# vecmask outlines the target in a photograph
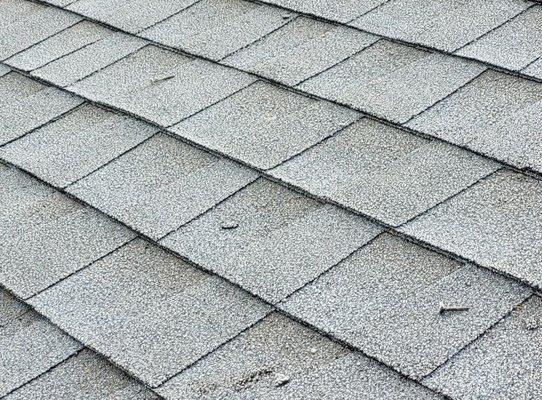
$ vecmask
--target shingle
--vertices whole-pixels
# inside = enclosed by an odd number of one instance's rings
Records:
[[[2,77],[7,74],[11,72],[11,70],[7,65],[1,64],[0,65],[0,77]]]
[[[344,27],[326,23],[304,17],[300,17],[262,39],[224,59],[223,63],[264,76],[271,79],[293,86],[310,77],[319,73],[365,48],[376,41],[378,37]]]
[[[50,63],[32,72],[31,74],[54,83],[60,86],[67,86],[76,82],[136,51],[147,44],[144,40],[134,37],[129,36],[120,32],[113,32],[102,39]]]
[[[523,72],[536,78],[542,79],[542,56],[541,58],[534,62],[522,71]]]
[[[82,103],[81,99],[52,87],[48,87],[26,78],[19,77],[13,80],[14,72],[0,77],[0,95],[6,95],[1,97],[0,104],[0,146],[21,136],[33,129],[68,111]]]
[[[174,400],[205,399],[320,399],[324,400],[335,399],[430,399],[437,398],[419,385],[400,377],[391,371],[360,355],[349,351],[314,332],[278,314],[271,314],[261,322],[159,388],[159,393],[168,399]]]
[[[154,26],[145,31],[140,35],[154,41],[207,57],[218,60],[257,40],[287,23],[294,15],[273,7],[242,0],[201,0],[189,8]]]
[[[166,246],[197,263],[237,283],[248,290],[272,302],[279,301],[314,278],[380,233],[381,229],[364,219],[332,206],[317,202],[269,181],[260,179],[201,217],[184,226],[160,242]]]
[[[372,356],[414,378],[420,378],[433,370],[491,326],[531,293],[527,288],[491,272],[468,265],[463,266],[438,254],[385,234],[360,250],[320,279],[298,292],[282,306],[289,312],[327,332],[352,344]],[[440,305],[468,307],[469,311],[440,314]]]
[[[66,55],[84,47],[101,39],[111,32],[107,29],[99,25],[86,21],[82,21],[67,29],[25,50],[6,60],[6,63],[22,70],[30,71],[40,67]]]
[[[487,267],[501,271],[526,281],[538,287],[542,287],[542,214],[539,207],[542,202],[542,181],[509,171],[500,171],[466,191],[401,228],[404,232],[443,249],[460,255]]]
[[[18,318],[30,310],[28,306],[15,298],[11,295],[4,289],[0,289],[0,332],[10,323],[17,318]]]
[[[259,81],[219,103],[173,126],[170,130],[182,137],[187,138],[204,146],[224,153],[262,169],[270,169],[354,121],[358,118],[358,113],[325,101],[316,100]]]
[[[63,187],[90,173],[151,136],[157,132],[156,128],[131,118],[89,105],[85,105],[63,117],[0,149],[0,157],[33,173],[42,179],[58,187]]]
[[[153,46],[147,46],[123,60],[71,86],[70,89],[86,97],[118,107],[164,126],[169,126],[219,101],[255,81],[254,77],[228,68],[197,59],[194,59]]]
[[[499,168],[497,164],[470,153],[442,143],[421,138],[392,127],[367,119],[363,119],[315,147],[270,171],[273,176],[304,189],[313,194],[328,198],[368,215],[388,224],[396,226],[403,223],[460,191]]]
[[[448,51],[454,51],[502,24],[529,7],[529,2],[513,0],[496,0],[489,2],[485,0],[392,0],[371,12],[355,20],[351,25],[382,35],[418,43]]]
[[[401,123],[406,121],[447,96],[482,72],[485,67],[475,63],[382,40],[354,56],[317,76],[310,79],[299,86],[302,90],[330,99],[338,101],[370,113]]]
[[[4,320],[6,311],[12,317],[4,324],[0,325],[0,396],[3,396],[29,381],[35,378],[57,364],[69,357],[81,348],[81,345],[63,333],[56,327],[34,312],[30,310],[24,313],[14,315],[2,305],[0,319]],[[15,304],[16,300],[7,300]],[[14,304],[13,307],[20,307]]]
[[[99,170],[68,188],[69,192],[140,231],[156,239],[177,228],[235,192],[255,179],[258,175],[249,169],[222,158],[204,152],[165,135],[158,135]]]
[[[355,18],[386,2],[386,0],[268,0],[268,2],[304,13],[306,13],[333,20],[345,23],[350,21]]]
[[[406,126],[491,156],[522,168],[527,167],[542,171],[542,141],[540,141],[539,124],[542,117],[542,84],[493,71],[487,71],[471,83],[440,103],[409,122]]]
[[[541,56],[542,56],[542,7],[533,7],[505,24],[461,49],[456,53],[462,56],[471,57],[496,65],[515,70],[520,70]]]
[[[33,305],[65,330],[153,387],[158,385],[263,317],[269,311],[267,307],[240,290],[218,278],[203,273],[187,265],[177,258],[154,246],[138,239],[30,300]]]
[[[79,22],[81,18],[69,13],[50,7],[43,6],[20,13],[17,12],[17,17],[13,19],[9,8],[15,6],[19,7],[27,1],[16,2],[7,0],[6,5],[8,9],[7,13],[4,13],[4,1],[0,6],[0,60],[6,59],[23,50]]]
[[[91,400],[113,399],[118,400],[146,400],[157,399],[149,391],[102,358],[85,349],[75,356],[67,360],[37,379],[31,382],[7,396],[4,400],[47,400],[51,399],[62,400],[82,399]]]
[[[542,397],[542,388],[540,384],[541,375],[539,366],[542,361],[542,353],[540,345],[542,338],[542,332],[540,328],[542,320],[542,300],[538,297],[533,297],[504,320],[423,382],[449,395],[453,398],[470,399],[493,399],[497,400],[514,399],[534,399]]]
[[[160,21],[169,17],[191,5],[197,0],[177,0],[175,1],[167,0],[80,0],[69,5],[67,9],[108,24],[132,33],[136,33],[155,24]]]
[[[88,208],[79,204],[60,193],[56,193],[13,169],[4,168],[0,172],[0,180],[3,191],[1,199],[6,201],[1,214],[2,227],[0,233],[2,244],[0,248],[0,263],[3,267],[0,271],[0,283],[21,297],[27,298],[94,261],[134,237],[132,233]]]

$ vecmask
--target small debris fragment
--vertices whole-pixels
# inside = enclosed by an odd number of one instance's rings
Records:
[[[286,14],[282,16],[283,20],[286,20],[291,18],[291,14]]]
[[[275,385],[276,387],[280,387],[285,385],[290,382],[290,378],[284,374],[278,373],[275,376]]]
[[[317,349],[315,348],[311,348],[310,351],[312,354],[316,354],[317,353]]]
[[[166,81],[174,78],[176,76],[172,75],[171,75],[163,77],[154,79],[152,81],[153,84],[160,82]]]
[[[535,318],[530,318],[532,319],[525,320],[525,328],[528,330],[532,331],[536,330],[540,328],[541,322],[540,320]]]
[[[441,305],[439,310],[439,314],[443,314],[449,312],[465,312],[471,310],[469,309],[471,308],[467,307],[447,306]]]
[[[224,224],[220,227],[225,230],[230,230],[235,229],[239,227],[239,225],[235,223],[227,223],[229,224]]]

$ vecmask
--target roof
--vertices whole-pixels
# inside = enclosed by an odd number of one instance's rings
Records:
[[[542,146],[542,3],[522,0],[182,0],[3,0],[0,4],[0,386],[0,399],[216,400],[221,399],[533,399],[542,397],[539,366],[542,361]]]

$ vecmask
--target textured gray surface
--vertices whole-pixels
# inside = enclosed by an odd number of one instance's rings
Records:
[[[295,322],[277,314],[272,314],[255,326],[158,389],[159,393],[168,399],[180,400],[199,399],[317,399],[423,399],[436,398],[427,391],[360,355],[351,352]]]
[[[498,172],[487,179],[401,228],[402,231],[443,249],[453,252],[487,267],[496,269],[526,281],[538,287],[542,287],[542,227],[542,214],[539,207],[542,202],[542,181],[509,171]]]
[[[383,124],[367,119],[363,119],[340,133],[293,159],[270,171],[273,176],[304,189],[313,194],[325,197],[369,215],[390,225],[399,225],[455,194],[498,168],[497,164],[451,146],[421,138]]]
[[[16,298],[3,289],[0,289],[0,330],[6,327],[10,323],[17,318],[21,316],[29,311],[29,307],[25,304],[16,299]]]
[[[290,85],[294,85],[326,69],[356,53],[376,41],[378,37],[344,27],[334,25],[303,17],[299,17],[275,32],[226,58],[222,62],[266,77]]]
[[[529,295],[531,291],[516,283],[487,271],[468,265],[463,266],[440,255],[388,235],[383,235],[365,247],[317,281],[298,292],[281,307],[325,331],[345,340],[372,356],[415,378],[422,377],[443,363],[489,327]],[[439,314],[440,305],[470,307],[466,312]]]
[[[63,187],[88,174],[136,145],[152,135],[157,129],[126,116],[120,115],[87,104],[56,121],[43,127],[20,139],[0,149],[0,157],[29,171],[44,180],[58,187]]]
[[[534,62],[522,71],[525,73],[532,76],[537,78],[542,79],[542,58],[539,58],[538,60]]]
[[[205,108],[254,82],[255,78],[240,72],[208,62],[192,58],[153,46],[147,46],[128,57],[71,86],[70,89],[83,96],[115,106],[164,126],[169,126]]]
[[[1,77],[11,72],[11,69],[6,65],[1,64],[0,67],[0,77]]]
[[[406,121],[448,95],[483,71],[484,67],[475,63],[453,58],[403,45],[381,40],[347,60],[303,83],[299,87],[303,90],[329,99],[338,101],[378,116],[401,123]]]
[[[458,51],[458,55],[474,58],[513,70],[520,70],[541,56],[542,56],[542,6],[535,6],[516,17],[510,21]]]
[[[358,118],[358,113],[327,102],[309,98],[259,81],[219,103],[173,126],[170,130],[182,137],[187,138],[201,145],[221,152],[262,169],[271,168],[338,131]]]
[[[202,273],[154,246],[140,240],[136,240],[109,256],[44,292],[31,300],[32,305],[72,335],[98,351],[151,386],[156,386],[263,317],[268,311],[267,307],[236,288],[215,277]]]
[[[489,2],[485,0],[392,0],[351,23],[355,26],[376,33],[449,51],[454,51],[500,25],[521,12],[530,5],[528,1],[506,0],[495,0]]]
[[[542,142],[540,138],[540,123],[542,116],[542,85],[535,82],[493,71],[487,71],[481,76],[451,96],[411,121],[407,125],[414,129],[472,149],[497,158],[522,168],[529,167],[542,172]]]
[[[542,377],[539,366],[542,361],[542,350],[540,344],[542,340],[542,302],[540,298],[535,296],[523,305],[514,310],[509,316],[481,338],[470,346],[431,376],[424,383],[454,398],[469,399],[493,399],[497,400],[514,399],[534,399],[542,397],[542,388],[540,384]]]
[[[176,139],[160,134],[132,150],[116,160],[68,188],[69,192],[140,231],[154,238],[159,238],[182,225],[257,178],[257,174],[253,171],[222,158],[217,157],[185,144]]]
[[[89,350],[85,349],[75,356],[67,360],[42,376],[7,396],[4,400],[47,400],[51,399],[64,400],[82,399],[87,400],[149,400],[158,398],[106,361]]]
[[[316,202],[269,181],[260,179],[208,213],[188,224],[160,242],[164,245],[272,302],[279,301],[317,276],[378,234],[382,229],[364,219],[350,214],[335,207]],[[222,229],[228,225],[238,225],[237,229]]]
[[[269,33],[285,24],[295,16],[276,8],[241,0],[201,0],[189,8],[156,25],[141,33],[142,36],[154,41],[207,57],[218,60],[258,40]]]

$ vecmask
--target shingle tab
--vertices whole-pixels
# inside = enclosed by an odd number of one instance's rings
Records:
[[[404,232],[445,250],[453,252],[487,267],[496,269],[526,281],[538,287],[542,287],[542,214],[539,207],[542,202],[542,181],[509,171],[500,171],[452,199],[444,203],[401,228]]]
[[[204,152],[165,135],[158,135],[122,156],[111,163],[68,188],[69,192],[140,231],[156,239],[187,222],[257,178],[257,174],[253,171],[222,158]]]
[[[58,187],[63,187],[90,173],[151,136],[157,132],[156,128],[126,116],[121,115],[90,105],[85,105],[63,117],[0,149],[0,157],[29,171],[44,180]]]
[[[262,169],[267,169],[275,166],[339,130],[357,119],[358,113],[325,101],[316,100],[259,81],[219,103],[173,126],[170,130],[182,137],[187,138],[204,146],[224,153]]]
[[[364,119],[311,149],[274,169],[269,172],[281,180],[302,188],[313,194],[328,198],[396,227],[474,183],[481,178],[498,169],[500,165],[467,152],[442,143],[418,137],[395,128],[368,119]]]
[[[212,399],[297,399],[320,399],[324,400],[337,399],[433,399],[438,398],[418,385],[400,377],[391,371],[360,355],[354,353],[308,329],[278,314],[272,314],[259,323],[230,342],[159,388],[159,393],[169,400]]]
[[[414,378],[420,378],[433,370],[474,339],[530,295],[529,289],[491,272],[468,265],[463,266],[440,255],[385,234],[360,250],[320,279],[298,292],[281,307],[336,337],[342,338],[374,357]],[[468,307],[468,312],[439,313],[441,305]]]
[[[513,0],[496,0],[489,2],[485,0],[392,0],[373,11],[362,16],[351,23],[353,25],[371,32],[448,51],[454,51],[502,24],[529,7],[529,2]]]
[[[386,41],[381,40],[347,60],[303,83],[299,87],[303,90],[329,99],[338,101],[370,113],[401,123],[405,122],[447,96],[482,72],[485,68],[479,64]]]
[[[376,41],[378,37],[344,27],[322,22],[312,19],[300,17],[262,39],[224,59],[223,63],[264,76],[271,79],[293,86],[310,77],[319,73],[358,52]]]
[[[470,399],[493,399],[497,400],[514,399],[534,399],[542,397],[542,388],[540,384],[540,364],[542,360],[542,351],[540,345],[542,338],[542,302],[540,298],[535,296],[523,305],[514,310],[511,315],[501,322],[423,382],[453,398]]]
[[[1,64],[0,65],[0,77],[1,77],[11,72],[11,70],[7,65]]]
[[[72,335],[101,353],[151,386],[156,386],[266,315],[268,307],[226,282],[194,269],[172,255],[138,239],[114,253],[56,285],[31,300],[31,304]]]
[[[534,62],[522,71],[523,72],[536,78],[542,79],[542,56],[541,58]]]
[[[4,400],[47,400],[51,399],[62,400],[71,400],[75,399],[96,400],[110,399],[119,400],[149,400],[158,398],[105,360],[90,351],[85,349],[75,356],[67,360],[50,371],[7,396]]]
[[[487,71],[468,85],[440,103],[413,119],[407,126],[411,128],[475,150],[522,168],[529,167],[542,172],[542,144],[539,131],[542,114],[542,84],[493,71]]]
[[[279,301],[314,278],[380,233],[381,229],[362,218],[351,214],[330,205],[324,205],[269,181],[260,179],[201,217],[184,226],[176,232],[162,240],[161,243],[195,262],[208,268],[272,302]]]
[[[228,68],[197,59],[191,58],[153,46],[147,46],[126,58],[71,86],[70,89],[90,99],[104,102],[123,109],[164,126],[169,126],[225,98],[255,81],[254,77]]]
[[[276,8],[241,0],[201,0],[191,7],[152,27],[145,31],[140,35],[156,42],[179,48],[185,51],[218,60],[257,40],[287,23],[294,15],[282,11]]]

